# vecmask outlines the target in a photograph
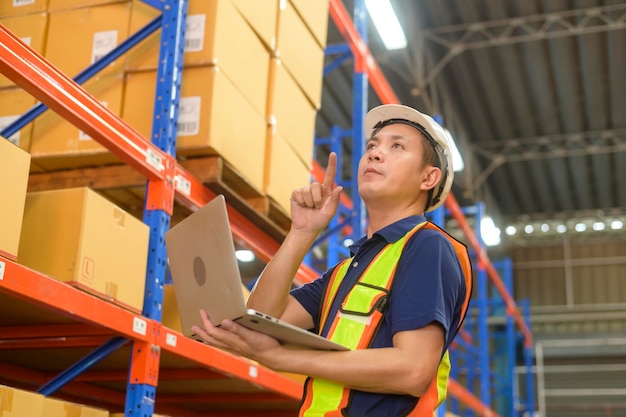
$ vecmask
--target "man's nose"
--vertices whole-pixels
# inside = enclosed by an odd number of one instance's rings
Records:
[[[371,161],[381,161],[382,159],[382,154],[378,146],[368,152],[368,160]]]

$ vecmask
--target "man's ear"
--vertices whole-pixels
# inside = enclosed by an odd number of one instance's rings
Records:
[[[423,177],[420,189],[423,190],[429,190],[435,187],[439,182],[441,178],[442,174],[440,168],[432,166],[430,166],[424,169]]]

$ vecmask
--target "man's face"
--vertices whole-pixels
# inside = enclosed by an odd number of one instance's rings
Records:
[[[385,198],[396,203],[403,200],[409,202],[416,199],[421,188],[426,168],[423,163],[423,141],[421,133],[413,127],[401,123],[385,126],[366,142],[366,150],[359,163],[358,176],[359,193],[366,203],[372,199]]]

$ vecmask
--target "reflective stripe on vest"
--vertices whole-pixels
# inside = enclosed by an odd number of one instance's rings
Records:
[[[441,232],[452,242],[462,267],[467,287],[467,292],[462,312],[464,317],[471,292],[471,266],[465,246],[431,223],[424,222],[417,225],[396,242],[386,245],[370,263],[357,282],[347,295],[334,318],[327,337],[352,349],[365,349],[370,345],[380,324],[386,305],[389,291],[393,282],[397,265],[405,245],[414,234],[423,227],[432,228]],[[341,410],[347,406],[350,398],[350,390],[339,383],[319,378],[308,378],[305,387],[305,393],[299,414],[302,417],[327,417],[342,416]],[[443,356],[436,375],[425,395],[421,397],[416,408],[408,415],[413,416],[432,416],[433,411],[445,398],[450,364],[447,350]],[[349,257],[336,267],[331,275],[323,301],[320,317],[320,329],[324,329],[330,310],[332,301],[353,260]]]

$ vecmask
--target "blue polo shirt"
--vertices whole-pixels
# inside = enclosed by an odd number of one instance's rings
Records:
[[[457,331],[465,294],[465,284],[462,270],[454,249],[449,240],[438,231],[430,229],[420,229],[407,243],[399,261],[389,298],[388,307],[379,330],[372,343],[372,348],[392,347],[392,337],[397,332],[417,329],[434,322],[440,323],[445,332],[445,350],[449,347]],[[334,317],[340,305],[372,259],[389,243],[396,242],[415,226],[426,219],[422,216],[411,216],[381,229],[370,238],[363,237],[349,248],[355,256],[332,304],[329,317]],[[403,416],[415,406],[417,398],[407,395],[376,394],[354,390],[346,416],[363,416],[392,417]],[[332,272],[332,268],[314,281],[294,289],[291,293],[313,318],[316,332],[319,328],[319,314],[326,284]],[[328,320],[327,327],[322,330],[322,335],[327,335],[332,320]]]

